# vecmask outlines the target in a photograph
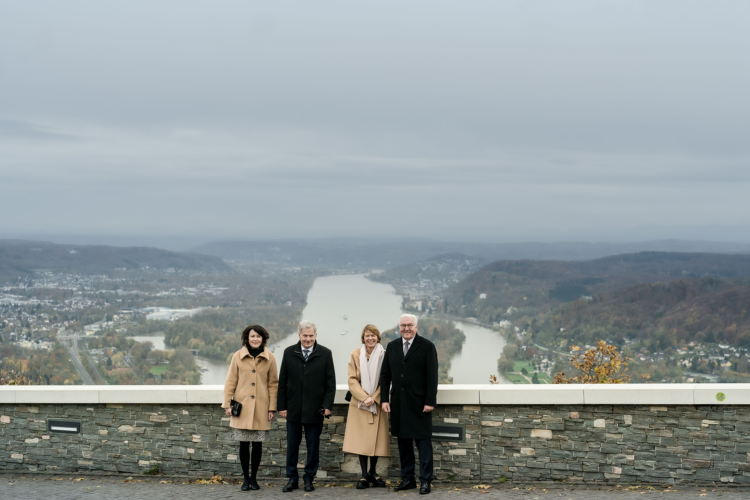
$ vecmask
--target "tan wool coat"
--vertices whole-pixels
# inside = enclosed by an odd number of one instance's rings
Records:
[[[277,365],[275,357],[267,347],[255,358],[251,356],[247,348],[244,346],[233,355],[224,387],[224,394],[222,408],[229,408],[232,397],[243,405],[239,417],[230,417],[230,427],[239,429],[258,430],[270,430],[269,411],[276,411],[277,405],[278,375]]]
[[[358,402],[365,400],[368,396],[361,385],[360,354],[360,347],[352,351],[348,366],[348,386],[352,394],[352,398],[349,405],[343,448],[344,452],[367,456],[390,457],[390,443],[388,414],[382,411],[380,407],[380,386],[372,396],[378,406],[378,412],[376,416],[370,412],[358,408]]]

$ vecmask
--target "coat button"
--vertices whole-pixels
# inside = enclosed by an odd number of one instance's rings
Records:
[[[252,394],[251,399],[255,399],[255,396],[253,395]]]
[[[255,386],[255,383],[253,383],[250,385]]]
[[[254,369],[253,368],[252,373],[255,373],[257,371]]]

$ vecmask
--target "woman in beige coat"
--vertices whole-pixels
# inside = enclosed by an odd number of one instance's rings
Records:
[[[390,457],[390,443],[388,414],[380,410],[380,371],[385,352],[380,342],[381,338],[379,330],[373,325],[367,325],[363,330],[361,338],[363,345],[352,352],[348,366],[348,385],[352,396],[349,406],[343,448],[343,452],[359,454],[362,477],[355,488],[362,489],[370,487],[385,487],[385,482],[375,474],[378,457]],[[368,456],[370,460],[369,472],[367,466]]]
[[[230,418],[230,426],[233,430],[233,439],[240,442],[239,455],[244,478],[241,491],[260,489],[256,478],[262,455],[262,442],[269,440],[270,423],[276,410],[278,383],[278,373],[276,359],[266,346],[269,336],[268,332],[260,325],[253,325],[246,328],[241,335],[243,347],[233,355],[226,380],[222,407]],[[233,399],[243,405],[238,416],[231,416],[230,402]],[[249,443],[252,442],[252,461],[250,457]],[[247,471],[252,463],[252,472]]]

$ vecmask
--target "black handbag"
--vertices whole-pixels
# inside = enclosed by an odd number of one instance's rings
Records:
[[[242,404],[232,399],[230,402],[231,415],[236,417],[240,415],[242,407]]]
[[[351,402],[352,396],[352,395],[351,391],[347,391],[346,396],[345,394],[345,399],[347,402]]]

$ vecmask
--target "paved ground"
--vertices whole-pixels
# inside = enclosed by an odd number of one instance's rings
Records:
[[[354,490],[351,484],[321,484],[310,494],[300,490],[285,494],[281,490],[284,483],[260,481],[261,491],[241,492],[238,484],[227,484],[205,481],[210,484],[198,484],[193,480],[169,478],[165,476],[146,478],[140,476],[131,478],[98,476],[53,476],[37,474],[0,474],[0,499],[24,500],[29,499],[62,500],[108,499],[149,500],[155,499],[204,500],[251,497],[268,499],[281,498],[288,499],[340,498],[395,499],[406,496],[415,500],[422,497],[417,490],[410,490],[406,493],[395,493],[390,489],[380,489]],[[465,484],[455,485],[445,483],[434,485],[430,499],[469,499],[484,500],[500,498],[506,500],[611,500],[615,499],[704,500],[745,500],[750,498],[750,487],[714,486],[674,486],[670,488],[642,486],[628,487],[567,485],[560,483],[537,485],[496,484],[486,489]]]

